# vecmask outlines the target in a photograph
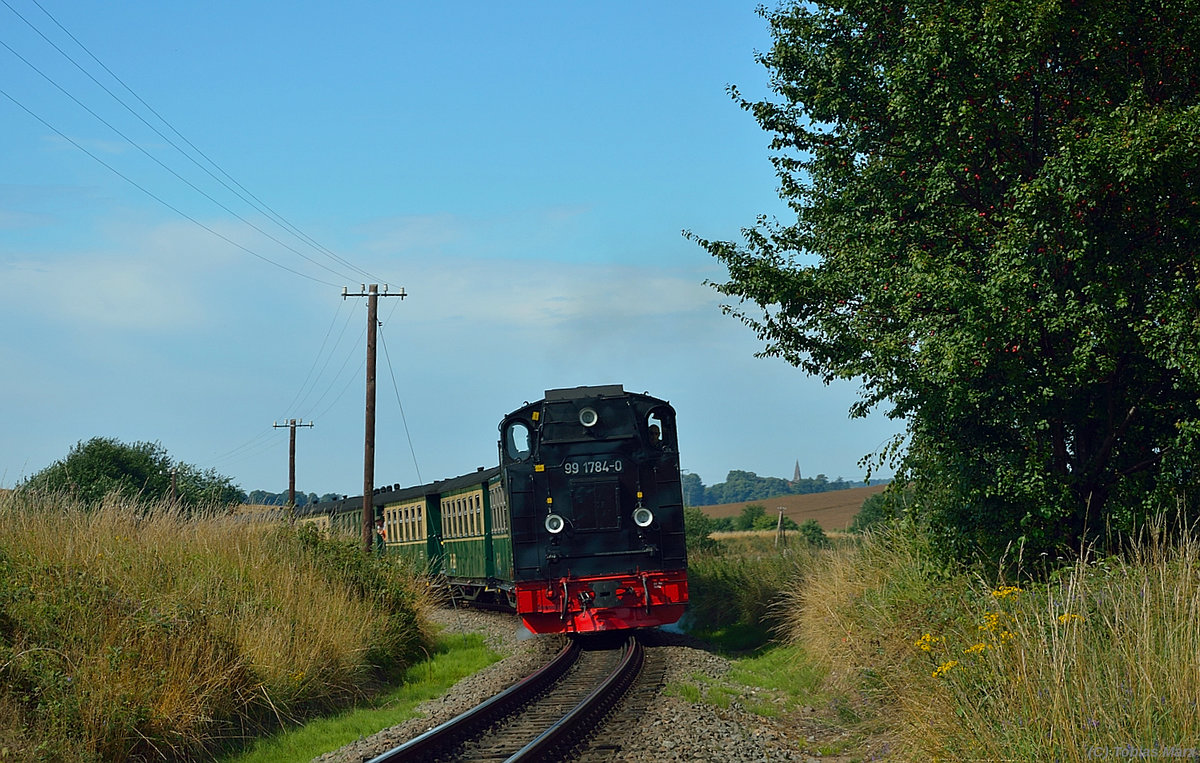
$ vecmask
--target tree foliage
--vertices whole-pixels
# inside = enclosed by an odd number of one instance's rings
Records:
[[[740,515],[734,518],[733,524],[734,530],[746,531],[755,529],[755,523],[760,519],[766,516],[765,506],[759,504],[749,504],[744,507]]]
[[[781,522],[778,515],[764,514],[753,520],[752,530],[767,530],[774,531],[781,528],[785,531],[797,531],[801,528],[791,517],[783,516]]]
[[[21,488],[69,492],[84,503],[97,503],[111,492],[129,498],[139,497],[151,500],[175,498],[182,506],[197,506],[240,502],[246,497],[231,479],[211,469],[203,470],[189,464],[173,461],[161,444],[146,442],[124,443],[114,438],[96,437],[77,443],[64,458],[41,470],[22,483]]]
[[[262,490],[252,490],[247,495],[246,502],[253,505],[286,506],[288,502],[288,491],[284,490],[278,493]],[[301,507],[316,503],[336,501],[346,497],[342,494],[330,493],[319,495],[311,492],[306,494],[298,490],[295,495],[295,506]]]
[[[1194,0],[1114,3],[1064,0],[814,1],[764,11],[775,41],[759,59],[770,73],[773,97],[756,102],[731,92],[771,136],[772,159],[794,221],[759,220],[740,243],[695,239],[729,269],[729,280],[714,286],[765,344],[762,354],[781,357],[823,380],[860,379],[864,394],[851,413],[861,416],[881,405],[908,430],[877,455],[881,460],[902,452],[901,469],[935,526],[953,528],[954,540],[995,550],[1020,537],[1036,547],[1071,546],[1140,524],[1147,511],[1166,506],[1190,513],[1197,499],[1200,419],[1200,224],[1200,10]]]
[[[910,507],[912,502],[911,490],[905,489],[898,489],[894,488],[870,496],[863,503],[858,513],[854,516],[848,529],[854,533],[860,533],[875,526],[901,518]]]
[[[700,476],[692,472],[688,472],[681,475],[681,489],[685,506],[694,506],[707,505],[705,501],[705,488]]]
[[[700,509],[689,506],[684,508],[684,519],[686,547],[689,553],[694,553],[715,550],[717,546],[716,541],[710,536],[716,530],[712,519],[707,516]]]

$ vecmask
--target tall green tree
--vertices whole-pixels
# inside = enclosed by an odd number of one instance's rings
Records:
[[[768,356],[778,356],[823,379],[861,379],[864,394],[851,413],[860,416],[880,406],[908,427],[879,457],[902,453],[901,476],[911,480],[922,505],[956,540],[997,550],[1019,537],[1044,549],[1108,537],[1108,530],[1133,528],[1160,506],[1192,514],[1199,491],[1200,361],[1200,4],[1194,0],[949,0],[813,0],[765,11],[774,45],[760,56],[775,95],[757,102],[732,94],[772,137],[772,159],[794,220],[759,220],[739,242],[695,239],[729,269],[729,280],[714,286],[731,300],[725,307],[756,331]]]
[[[684,505],[691,507],[707,505],[705,494],[705,487],[700,476],[692,472],[688,472],[681,475],[681,487]]]
[[[111,493],[130,498],[140,497],[152,500],[174,497],[182,506],[195,506],[231,503],[243,501],[246,495],[228,478],[211,469],[204,470],[189,464],[173,461],[161,444],[146,442],[124,443],[114,438],[96,437],[77,443],[64,458],[41,470],[22,483],[21,489],[61,490],[72,494],[85,503],[96,503]]]

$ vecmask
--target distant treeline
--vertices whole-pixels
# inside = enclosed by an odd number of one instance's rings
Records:
[[[866,482],[846,481],[839,477],[831,481],[823,474],[794,481],[773,477],[761,477],[752,472],[733,470],[728,473],[725,482],[706,487],[698,474],[684,473],[682,480],[684,503],[688,506],[704,506],[761,500],[783,495],[820,493],[866,486]],[[280,506],[287,505],[287,491],[276,493],[260,490],[248,492],[247,504]],[[296,505],[300,507],[313,503],[333,501],[343,498],[342,494],[327,493],[319,496],[315,493],[306,494],[296,491]]]
[[[288,501],[288,492],[273,493],[261,490],[255,490],[248,493],[246,504],[257,505],[286,506]],[[338,500],[345,497],[341,494],[328,493],[319,496],[315,493],[304,494],[297,490],[295,500],[297,508],[313,503],[325,502]]]
[[[868,483],[847,481],[839,477],[831,482],[824,474],[819,474],[814,478],[802,478],[796,482],[774,477],[761,477],[752,472],[733,470],[728,473],[725,482],[705,487],[700,476],[693,473],[683,474],[682,483],[684,503],[688,506],[704,506],[760,500],[788,494],[809,494],[863,487]]]

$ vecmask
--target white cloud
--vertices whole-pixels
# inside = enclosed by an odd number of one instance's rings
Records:
[[[445,212],[421,215],[401,215],[373,221],[360,227],[357,231],[367,239],[365,250],[374,255],[390,259],[416,257],[426,260],[441,257],[474,258],[529,259],[547,255],[560,259],[561,248],[576,232],[590,211],[589,207],[582,205],[560,205],[518,210],[492,216],[472,216]]]
[[[10,307],[18,307],[25,315],[43,313],[58,320],[98,328],[166,330],[198,322],[204,316],[201,306],[182,289],[167,287],[168,282],[177,281],[177,274],[152,262],[132,260],[81,258],[47,264],[20,262],[5,266],[2,277],[4,298]]]
[[[586,324],[591,331],[601,333],[651,319],[698,314],[713,314],[717,299],[696,274],[646,266],[569,263],[521,260],[441,260],[408,271],[410,276],[405,283],[416,314],[411,319],[424,323],[460,322],[472,325],[502,325],[509,330],[552,332]]]
[[[155,333],[203,324],[219,306],[211,302],[212,293],[203,287],[213,285],[234,256],[230,246],[190,223],[182,222],[135,230],[108,230],[105,241],[120,240],[119,249],[109,242],[99,249],[38,255],[16,253],[0,266],[0,294],[6,310],[16,313],[21,320],[43,319],[72,324],[82,329],[118,329]]]

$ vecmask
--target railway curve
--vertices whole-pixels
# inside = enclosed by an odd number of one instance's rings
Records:
[[[735,706],[723,709],[689,701],[668,689],[672,684],[725,681],[731,664],[684,634],[653,630],[645,636],[645,661],[639,681],[606,719],[604,727],[571,757],[579,762],[618,761],[625,763],[669,763],[675,761],[722,761],[726,763],[759,763],[763,761],[804,761],[808,763],[846,763],[856,756],[814,755],[817,745],[836,742],[841,735],[814,721],[760,717]],[[363,763],[446,721],[499,692],[550,660],[561,648],[565,640],[555,637],[530,638],[517,626],[511,614],[463,610],[434,610],[432,619],[444,628],[443,634],[482,633],[490,648],[506,656],[499,662],[463,679],[444,695],[423,704],[418,711],[423,715],[383,730],[313,759],[315,763]],[[857,759],[875,759],[879,756],[858,754]]]
[[[374,758],[370,763],[407,763],[411,761],[508,761],[512,763],[562,759],[596,727],[638,677],[644,653],[636,637],[628,635],[617,649],[611,639],[568,642],[550,662],[499,694],[419,736]]]

